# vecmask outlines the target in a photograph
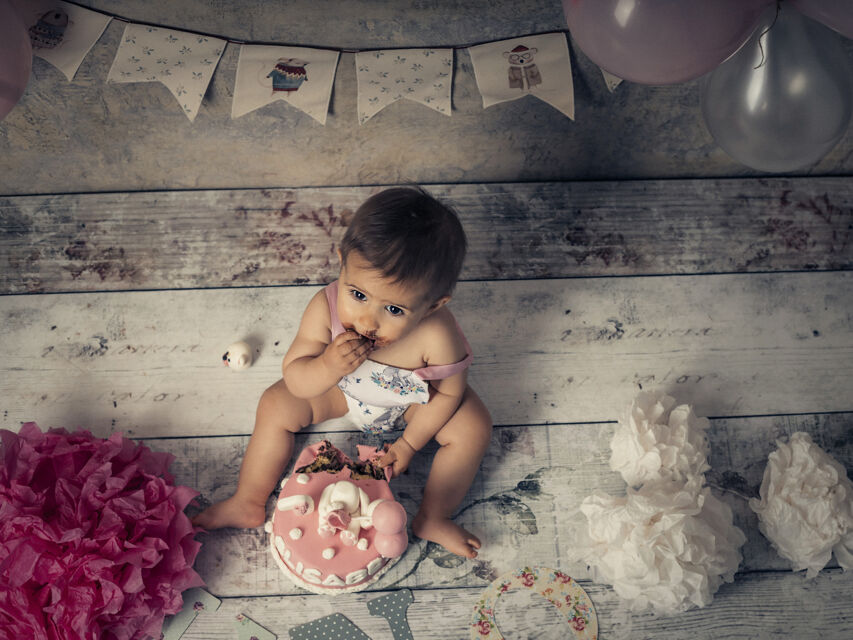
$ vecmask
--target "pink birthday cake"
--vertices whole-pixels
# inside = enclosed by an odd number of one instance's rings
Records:
[[[295,462],[293,474],[283,481],[272,520],[265,526],[270,535],[271,552],[283,572],[297,585],[315,593],[330,594],[359,591],[367,587],[396,562],[408,546],[406,510],[394,499],[388,483],[390,472],[379,467],[377,461],[384,453],[368,446],[358,445],[359,461],[355,463],[327,441],[305,447]]]

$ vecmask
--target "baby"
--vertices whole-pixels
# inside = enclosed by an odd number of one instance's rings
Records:
[[[470,348],[447,305],[461,269],[466,247],[464,231],[454,212],[417,187],[387,189],[369,198],[356,212],[339,247],[340,278],[316,294],[305,309],[296,337],[283,359],[281,379],[266,390],[259,401],[254,430],[245,453],[235,494],[195,516],[193,523],[208,529],[230,526],[255,528],[265,521],[265,504],[293,453],[295,433],[309,425],[345,415],[364,431],[395,431],[400,433],[379,463],[392,467],[394,477],[405,471],[414,455],[434,437],[440,446],[432,463],[419,510],[412,523],[413,534],[441,545],[457,555],[474,558],[482,542],[450,519],[472,483],[491,437],[492,425],[488,410],[467,383],[467,369],[472,359]]]

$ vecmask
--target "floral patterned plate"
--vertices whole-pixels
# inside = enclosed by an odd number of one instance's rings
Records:
[[[475,640],[505,640],[495,620],[495,606],[499,597],[512,588],[522,588],[529,589],[541,595],[551,602],[565,617],[575,637],[579,640],[597,640],[598,632],[597,616],[591,600],[584,590],[569,576],[559,571],[543,567],[525,567],[519,570],[508,572],[491,583],[475,606],[471,624],[471,638]]]

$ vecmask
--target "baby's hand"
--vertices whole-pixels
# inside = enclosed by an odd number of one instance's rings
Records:
[[[416,452],[416,450],[402,437],[388,446],[386,453],[379,460],[379,465],[383,468],[390,466],[392,467],[392,477],[396,477],[405,472]]]
[[[326,348],[322,356],[327,367],[339,378],[351,373],[361,365],[367,358],[372,349],[372,342],[364,338],[354,331],[349,330],[337,336]]]

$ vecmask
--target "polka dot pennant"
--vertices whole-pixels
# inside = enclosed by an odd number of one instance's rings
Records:
[[[414,601],[411,591],[407,589],[403,589],[372,600],[367,603],[368,611],[374,616],[384,617],[388,622],[391,628],[394,640],[414,640],[406,618],[408,606]]]
[[[336,613],[292,628],[289,632],[291,640],[372,640],[346,617],[339,613]]]

